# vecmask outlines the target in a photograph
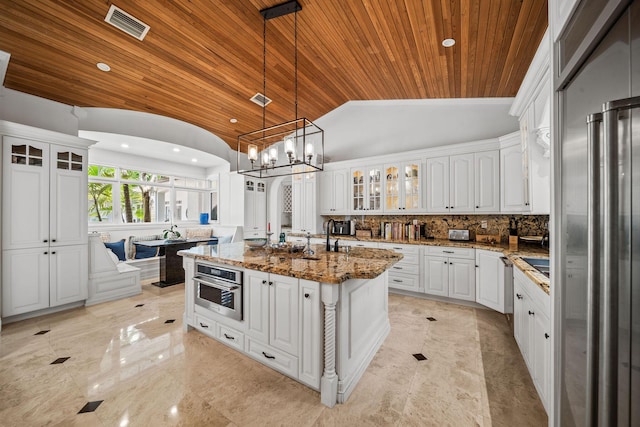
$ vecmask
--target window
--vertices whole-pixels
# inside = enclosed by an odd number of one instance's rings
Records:
[[[199,179],[176,177],[144,171],[96,165],[90,165],[88,169],[89,183],[89,223],[162,223],[176,221],[198,221],[201,213],[209,211],[213,222],[217,220],[218,193],[217,181]]]

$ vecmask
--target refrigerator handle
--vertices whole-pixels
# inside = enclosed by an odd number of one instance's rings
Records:
[[[619,248],[619,229],[620,225],[619,214],[619,141],[618,132],[619,112],[640,106],[640,96],[608,102],[603,105],[603,119],[604,135],[603,148],[604,166],[602,199],[604,228],[602,241],[604,250],[603,275],[601,298],[601,325],[599,345],[599,361],[600,371],[598,383],[598,403],[599,425],[617,425],[618,334],[617,336],[618,320]]]
[[[599,330],[600,258],[600,197],[600,129],[602,121],[602,113],[596,113],[587,116],[587,141],[588,163],[587,167],[588,179],[588,236],[587,299],[587,358],[586,399],[585,406],[586,426],[597,426],[598,412],[598,360],[599,344],[598,340]]]

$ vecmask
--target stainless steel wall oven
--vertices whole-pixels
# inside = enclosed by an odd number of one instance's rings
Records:
[[[196,276],[194,277],[195,295],[195,303],[200,306],[225,316],[239,321],[243,319],[243,297],[242,293],[243,281],[243,276],[241,271],[226,268],[202,263],[196,263]]]

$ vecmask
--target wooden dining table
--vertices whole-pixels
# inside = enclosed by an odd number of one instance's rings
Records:
[[[164,255],[160,260],[160,270],[159,281],[151,284],[162,288],[184,282],[184,270],[182,266],[182,257],[178,256],[177,252],[181,250],[188,249],[195,246],[199,243],[217,244],[219,238],[215,237],[209,238],[198,238],[169,240],[165,239],[160,240],[140,241],[134,242],[134,245],[155,248],[160,248]]]

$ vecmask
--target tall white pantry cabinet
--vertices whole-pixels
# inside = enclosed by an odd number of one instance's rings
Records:
[[[2,318],[78,302],[87,299],[88,266],[87,161],[88,146],[94,142],[77,137],[13,123],[0,121],[0,135],[2,139],[2,293]]]

